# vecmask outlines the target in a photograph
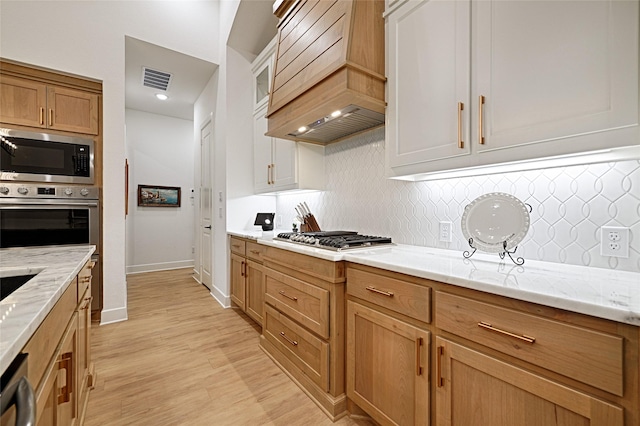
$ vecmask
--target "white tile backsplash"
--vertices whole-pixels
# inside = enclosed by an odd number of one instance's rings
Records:
[[[324,230],[355,230],[362,233],[389,236],[397,243],[449,249],[462,253],[468,246],[460,227],[460,220],[465,206],[480,195],[491,192],[507,192],[532,206],[531,226],[527,235],[517,250],[517,255],[528,259],[640,272],[640,161],[627,161],[442,180],[419,182],[396,181],[385,178],[384,129],[377,129],[342,142],[326,146],[326,190],[322,192],[277,196],[277,214],[283,216],[283,225],[291,224],[295,215],[293,206],[302,201],[306,201]],[[625,226],[631,228],[631,244],[629,259],[600,256],[600,227],[605,225]],[[453,225],[453,241],[449,243],[438,242],[439,221],[451,221]]]

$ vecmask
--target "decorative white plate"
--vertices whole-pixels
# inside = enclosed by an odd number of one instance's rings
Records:
[[[496,192],[486,194],[479,197],[466,206],[461,219],[462,232],[466,239],[473,239],[472,246],[484,252],[497,253],[506,251],[503,244],[506,240],[506,250],[513,250],[524,238],[528,231],[530,224],[529,208],[521,200],[509,194]]]

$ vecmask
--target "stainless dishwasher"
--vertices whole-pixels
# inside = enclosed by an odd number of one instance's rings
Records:
[[[32,387],[27,378],[27,354],[21,352],[12,362],[0,378],[0,422],[3,426],[7,425],[26,426],[35,426],[36,408],[35,394]]]

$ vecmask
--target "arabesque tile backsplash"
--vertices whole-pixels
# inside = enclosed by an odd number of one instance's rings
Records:
[[[396,181],[385,178],[384,129],[378,129],[326,147],[326,190],[322,192],[278,195],[276,211],[282,218],[283,228],[289,228],[295,216],[294,206],[301,201],[306,201],[324,230],[356,230],[362,233],[389,236],[397,243],[443,248],[462,252],[469,247],[459,226],[465,206],[482,194],[493,192],[509,193],[532,206],[531,226],[527,235],[518,248],[517,255],[528,259],[640,272],[640,161],[627,161],[421,182]],[[631,236],[630,258],[604,257],[600,255],[600,227],[605,225],[629,227]],[[450,221],[453,225],[453,241],[449,243],[438,242],[439,221]]]

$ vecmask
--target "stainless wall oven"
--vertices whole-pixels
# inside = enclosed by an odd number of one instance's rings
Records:
[[[0,128],[0,179],[4,180],[90,184],[94,184],[94,140],[87,138],[65,136],[54,134],[40,133],[4,128]]]
[[[77,187],[0,182],[0,248],[60,245],[96,245],[96,251],[91,259],[97,263],[93,269],[92,292],[92,311],[102,310],[102,284],[100,242],[100,218],[99,189],[94,187]]]

